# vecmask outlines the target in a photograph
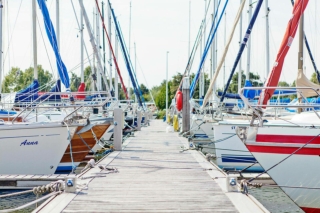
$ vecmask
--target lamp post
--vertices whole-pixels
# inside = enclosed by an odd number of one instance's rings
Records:
[[[166,54],[166,121],[168,121],[168,55],[169,51],[167,51]]]

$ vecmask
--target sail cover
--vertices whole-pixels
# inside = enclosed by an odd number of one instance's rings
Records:
[[[39,83],[38,80],[35,79],[28,87],[16,93],[15,100],[14,102],[16,103],[23,102],[31,102],[36,99],[38,98]]]
[[[65,86],[67,90],[68,91],[70,87],[70,82],[68,74],[66,67],[61,58],[58,46],[58,44],[54,28],[52,23],[50,17],[45,1],[46,0],[37,0],[39,6],[42,12],[43,17],[44,19],[44,23],[47,35],[51,45],[54,51],[56,58],[57,69],[61,80],[62,82]]]
[[[304,11],[308,3],[308,0],[296,0],[293,8],[292,17],[289,21],[286,31],[279,50],[272,70],[269,74],[268,78],[266,82],[265,87],[274,87],[278,85],[278,83],[281,73],[285,57],[292,43],[298,27],[300,18]],[[268,101],[272,96],[275,90],[276,89],[263,89],[260,96],[259,101],[259,105],[266,105]]]
[[[317,92],[316,91],[320,92],[319,91],[320,89],[320,85],[314,83],[309,80],[304,74],[302,69],[299,69],[296,81],[296,86],[299,87],[310,87],[314,89],[315,90],[307,89],[299,89],[298,97],[301,97],[301,95],[306,98],[308,97],[319,96]]]

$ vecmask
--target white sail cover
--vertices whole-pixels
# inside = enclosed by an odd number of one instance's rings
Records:
[[[313,83],[305,76],[302,69],[299,69],[296,81],[296,87],[310,87],[316,90],[318,89],[318,90],[320,89],[320,85]],[[309,97],[318,96],[318,95],[314,90],[308,89],[302,89],[300,91],[305,98]],[[299,92],[298,94],[297,92],[298,97],[301,97]]]

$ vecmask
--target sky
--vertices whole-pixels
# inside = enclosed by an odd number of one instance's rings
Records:
[[[206,20],[206,36],[202,45],[207,38],[211,23],[211,15],[213,11],[213,0],[123,0],[119,1],[111,0],[111,3],[121,27],[127,47],[130,48],[131,61],[136,71],[138,82],[144,84],[149,88],[159,85],[166,77],[167,66],[169,79],[178,72],[183,73],[187,64],[189,52],[193,45],[205,12],[205,4],[210,3]],[[13,67],[19,67],[22,71],[33,65],[32,34],[32,13],[31,0],[2,0],[4,6],[3,21],[3,67],[4,75]],[[72,1],[79,17],[80,9],[78,0],[60,0],[60,50],[62,58],[68,70],[80,75],[80,34],[72,7]],[[290,0],[268,0],[270,11],[269,15],[270,43],[270,70],[274,61],[289,19],[291,15],[292,8]],[[265,27],[266,15],[265,2],[263,4],[251,35],[251,53],[249,70],[254,73],[260,74],[262,83],[266,78],[266,56]],[[37,5],[37,25],[38,63],[57,77],[57,74],[54,55],[47,38],[45,34],[43,20],[39,7]],[[320,3],[315,0],[310,0],[305,13],[305,32],[308,38],[316,63],[319,61],[319,20],[320,15],[318,14]],[[230,0],[217,31],[217,60],[219,61],[223,51],[225,38],[228,38],[237,11],[241,0]],[[218,88],[222,86],[228,77],[239,49],[239,41],[243,36],[248,25],[248,0],[247,1],[243,13],[242,31],[240,35],[238,26],[227,56],[224,70],[218,79]],[[283,71],[280,80],[291,83],[296,79],[298,52],[298,40],[297,35],[284,63]],[[83,0],[92,25],[95,14],[95,0]],[[50,15],[54,26],[56,22],[56,0],[47,0]],[[122,55],[119,48],[118,59],[121,72],[126,84],[128,83],[128,76]],[[306,51],[304,51],[304,69],[309,78],[314,71]],[[202,47],[199,46],[191,72],[197,72],[202,54]],[[90,56],[93,52],[89,40],[88,34],[85,27],[84,38]],[[247,47],[241,59],[242,70],[247,71]],[[206,73],[210,73],[210,53],[203,68]],[[111,38],[114,48],[114,25],[112,25]],[[225,0],[221,0],[221,4],[218,14],[220,15]],[[107,7],[105,3],[105,12],[107,15]],[[257,5],[253,4],[253,11]],[[107,49],[107,58],[109,53]]]

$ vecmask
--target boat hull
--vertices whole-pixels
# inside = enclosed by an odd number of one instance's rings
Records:
[[[98,124],[92,127],[92,130],[90,128],[89,130],[85,132],[80,134],[80,136],[76,133],[79,132],[83,127],[81,126],[77,127],[76,132],[73,137],[71,141],[71,148],[72,152],[70,152],[70,146],[67,147],[58,167],[56,171],[58,172],[67,171],[71,171],[73,168],[73,166],[77,167],[86,156],[96,144],[97,143],[96,139],[100,140],[100,139],[109,127],[111,123],[101,123],[103,124]],[[96,138],[93,136],[92,131],[94,132]],[[81,140],[84,139],[85,143]],[[71,159],[71,155],[72,153],[72,157]]]
[[[316,137],[320,132],[318,128],[294,127],[280,127],[251,127],[242,131],[247,131],[247,137],[245,143],[249,150],[273,179],[281,188],[300,208],[306,212],[320,212],[320,156],[320,137]],[[269,170],[267,170],[275,165],[277,165],[275,167]],[[300,147],[304,147],[302,149],[298,150]]]
[[[215,153],[217,158],[216,162],[219,167],[225,170],[242,170],[250,166],[252,167],[245,170],[245,172],[260,172],[264,171],[260,164],[255,164],[252,166],[251,165],[257,161],[253,155],[251,154],[243,143],[237,136],[235,130],[237,125],[243,125],[243,122],[238,122],[231,120],[233,121],[225,121],[213,124],[214,133],[215,137],[214,138],[216,142],[210,146],[214,146]]]
[[[0,130],[0,174],[54,174],[55,171],[69,143],[68,136],[68,129],[60,123],[30,124],[21,124],[7,125],[1,125]],[[75,131],[76,127],[69,127],[71,138]]]

